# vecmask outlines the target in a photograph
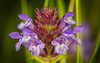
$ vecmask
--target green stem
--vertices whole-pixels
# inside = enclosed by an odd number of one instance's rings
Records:
[[[80,9],[79,5],[80,1],[78,0],[76,0],[76,26],[80,25],[79,24],[80,19],[79,18],[80,14],[79,13],[80,10],[79,7]],[[77,45],[77,49],[76,56],[76,63],[79,63],[79,59],[80,61],[79,57],[80,53],[79,52],[79,45]],[[79,38],[79,33],[78,34],[77,32],[76,37]]]
[[[49,0],[45,0],[44,5],[44,7],[48,7]]]
[[[95,56],[99,47],[100,43],[100,31],[99,29],[97,37],[94,43],[95,43],[93,48],[94,48],[92,51],[92,52],[89,59],[88,63],[92,63],[94,58],[95,58]]]
[[[28,14],[28,9],[27,4],[27,0],[20,0],[21,2],[21,9],[22,13]],[[25,57],[28,58],[29,57],[31,53],[26,49],[25,50]],[[30,58],[27,62],[26,60],[27,63],[32,63],[33,62]],[[24,21],[23,20],[23,22],[24,22]]]

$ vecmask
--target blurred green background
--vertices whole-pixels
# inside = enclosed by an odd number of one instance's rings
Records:
[[[18,40],[13,39],[8,36],[8,34],[14,31],[17,31],[22,32],[18,30],[17,27],[17,26],[21,21],[18,17],[17,15],[21,13],[22,13],[21,10],[21,5],[20,0],[0,0],[0,41],[1,39],[0,44],[0,63],[25,63],[26,61],[24,48],[22,45],[21,48],[17,53],[15,50],[15,44]],[[91,31],[88,32],[92,34],[88,37],[90,37],[94,40],[92,41],[95,41],[96,38],[100,29],[100,0],[81,0],[81,12],[82,18],[81,16],[82,22],[85,22],[89,24]],[[28,9],[28,13],[31,18],[34,19],[32,18],[36,15],[34,10],[37,8],[42,9],[44,4],[44,0],[27,0]],[[49,6],[51,9],[55,9],[53,8],[57,7],[57,0],[50,0],[49,2]],[[97,53],[94,60],[94,63],[100,63],[100,45],[97,52]],[[61,0],[64,1],[65,9],[67,13],[69,2],[70,0]],[[92,45],[90,48],[92,49]],[[92,43],[94,44],[94,42]]]

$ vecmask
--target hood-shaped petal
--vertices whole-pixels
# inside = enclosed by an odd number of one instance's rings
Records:
[[[28,20],[32,19],[26,14],[22,13],[23,14],[19,14],[18,17],[21,19]]]
[[[84,27],[82,26],[75,26],[73,29],[73,33],[77,33],[82,31]]]
[[[64,19],[67,18],[71,17],[75,14],[72,12],[66,12],[64,16]]]
[[[12,38],[17,39],[18,39],[22,37],[20,33],[18,32],[13,32],[8,35]]]

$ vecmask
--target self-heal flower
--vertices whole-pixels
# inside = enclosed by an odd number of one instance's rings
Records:
[[[23,30],[21,34],[17,32],[13,32],[8,35],[11,36],[12,38],[14,38],[14,39],[19,39],[19,42],[15,44],[15,47],[16,47],[16,51],[18,51],[20,49],[20,45],[23,44],[26,48],[29,48],[32,47],[32,44],[35,44],[35,45],[33,45],[34,48],[36,48],[34,50],[32,49],[32,52],[34,51],[34,52],[37,52],[37,53],[32,53],[32,56],[38,56],[40,52],[40,49],[41,49],[41,52],[45,45],[41,42],[41,40],[38,40],[37,35],[29,29],[25,29],[25,30]],[[37,47],[40,47],[37,49]],[[35,43],[37,43],[36,45]],[[32,41],[33,41],[33,42]],[[37,42],[36,42],[37,41]],[[38,51],[37,51],[38,50]]]
[[[9,36],[15,39],[19,39],[18,43],[16,43],[15,48],[16,46],[16,50],[17,52],[20,48],[20,46],[21,44],[25,46],[28,50],[29,51],[31,52],[31,56],[37,56],[43,60],[47,61],[51,61],[50,62],[56,59],[59,55],[64,53],[65,51],[69,49],[70,44],[73,42],[77,42],[79,45],[81,42],[79,38],[76,38],[75,34],[82,31],[83,29],[83,27],[81,26],[76,26],[72,29],[71,30],[70,26],[75,24],[77,22],[72,19],[66,19],[71,17],[75,14],[73,12],[69,12],[65,13],[65,15],[60,19],[57,15],[57,8],[56,8],[53,10],[52,10],[49,8],[45,7],[41,10],[40,11],[37,7],[35,11],[37,15],[37,16],[34,17],[34,21],[26,14],[19,14],[18,17],[23,20],[27,20],[24,22],[22,22],[17,26],[19,30],[22,30],[22,33],[17,32],[13,32],[9,34]],[[49,58],[54,58],[52,59],[47,59]]]
[[[43,50],[45,46],[42,41],[41,43],[41,40],[38,40],[34,38],[32,38],[29,40],[29,44],[30,42],[31,44],[28,49],[30,52],[31,50],[31,55],[33,56],[37,56],[41,53],[39,52],[42,52],[42,48]]]
[[[63,32],[62,35],[66,36],[68,38],[69,44],[73,41],[73,40],[79,44],[81,44],[81,40],[78,38],[76,38],[75,33],[81,32],[83,30],[83,26],[75,26],[72,31],[72,29],[68,29]]]
[[[57,53],[58,54],[63,54],[67,48],[68,51],[69,47],[68,49],[68,43],[67,45],[68,41],[68,39],[64,36],[62,35],[58,37],[50,43],[53,45],[55,45],[55,50]]]

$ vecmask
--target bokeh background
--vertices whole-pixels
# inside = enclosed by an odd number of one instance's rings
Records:
[[[12,38],[8,36],[8,34],[14,31],[17,31],[22,32],[17,29],[17,26],[22,20],[19,19],[17,15],[21,13],[22,13],[21,10],[21,5],[20,1],[22,0],[0,0],[0,63],[23,63],[27,62],[25,61],[26,59],[25,54],[25,50],[23,46],[21,46],[21,48],[17,53],[15,50],[15,42],[16,44],[18,40],[12,39]],[[83,32],[83,38],[82,42],[83,46],[83,60],[84,62],[82,63],[86,63],[85,62],[92,51],[96,40],[100,40],[100,39],[97,39],[98,34],[100,29],[100,0],[81,0],[81,17],[82,15],[81,20],[83,26],[84,24],[85,28]],[[44,4],[44,0],[27,0],[28,9],[28,13],[31,18],[33,19],[35,15],[36,15],[34,10],[37,8],[42,9]],[[94,58],[93,63],[100,63],[100,46],[99,46],[96,54]],[[57,0],[50,0],[49,5],[50,8],[53,9],[56,7],[57,7]],[[68,7],[69,3],[70,0],[62,0],[64,3],[66,12],[68,11]],[[33,60],[33,63],[35,63],[35,60]],[[59,8],[58,9],[59,11]],[[75,8],[74,9],[75,11]]]

